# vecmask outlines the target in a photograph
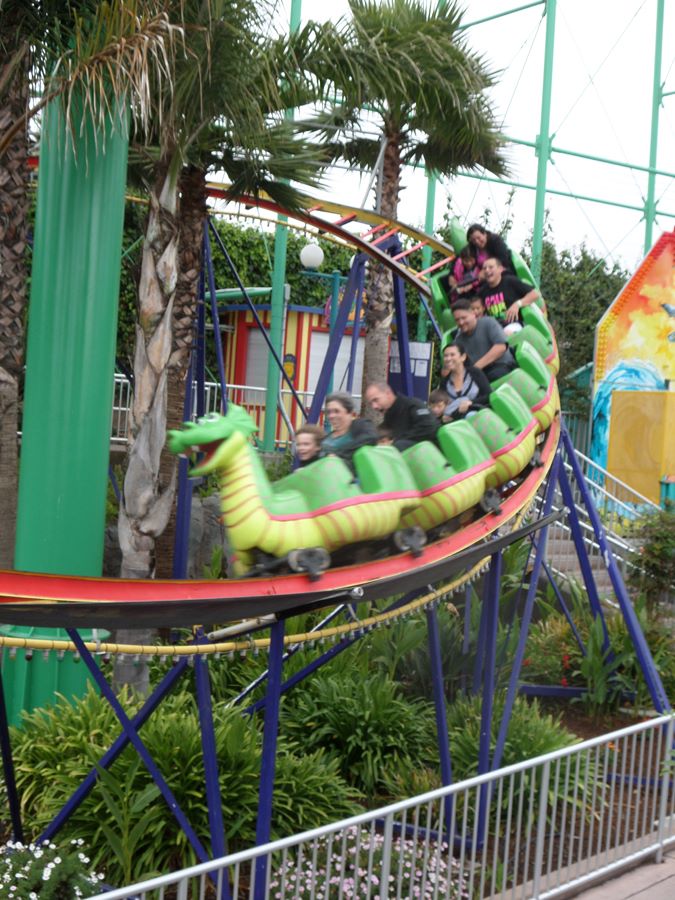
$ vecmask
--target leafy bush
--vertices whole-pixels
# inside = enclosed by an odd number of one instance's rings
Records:
[[[631,577],[632,584],[644,594],[649,610],[653,611],[670,596],[675,595],[675,512],[663,510],[653,515],[647,516],[636,522],[631,533],[640,540],[640,549],[636,562],[639,567]]]
[[[20,843],[9,843],[0,849],[0,883],[2,887],[2,896],[10,900],[59,900],[63,898],[81,898],[92,897],[100,893],[103,876],[91,871],[89,859],[82,850],[83,842],[74,840],[70,844],[60,847],[53,843],[25,846]]]
[[[196,861],[193,850],[132,749],[127,748],[63,828],[65,838],[83,838],[95,866],[105,866],[108,882],[134,881],[155,872],[184,867]],[[17,780],[25,818],[38,833],[48,824],[120,731],[109,705],[91,691],[72,705],[63,700],[47,710],[33,712],[25,717],[23,728],[13,732]],[[193,698],[186,693],[178,693],[166,699],[158,712],[143,726],[141,736],[191,824],[208,850],[209,824],[202,763],[200,730]],[[320,751],[301,757],[298,748],[282,740],[277,759],[277,782],[274,802],[273,835],[279,836],[319,825],[355,813],[357,794],[340,777],[337,763]],[[235,710],[221,710],[217,712],[215,730],[222,804],[228,849],[237,849],[254,844],[262,745],[257,727]]]
[[[522,697],[516,697],[500,766],[506,766],[562,748],[576,742],[575,736],[561,725],[559,718],[543,713],[537,700],[529,701]],[[480,740],[482,697],[460,698],[448,707],[448,723],[454,779],[458,781],[474,776],[478,770],[478,752]],[[505,693],[495,694],[490,746],[491,756],[494,750],[505,701]]]
[[[570,599],[575,624],[588,653],[584,658],[568,623],[561,613],[544,603],[539,604],[547,616],[530,627],[521,677],[527,682],[586,687],[591,691],[584,700],[593,716],[610,709],[621,695],[633,695],[636,706],[644,707],[651,701],[633,640],[621,613],[609,611],[604,615],[610,643],[610,653],[603,650],[604,635],[600,622],[596,623],[577,583],[570,582]],[[649,611],[645,597],[638,597],[634,604],[635,613],[668,696],[675,696],[675,640],[668,622],[663,622]]]
[[[337,677],[319,675],[291,695],[282,712],[282,731],[302,744],[308,750],[323,749],[337,760],[341,774],[348,782],[372,797],[375,791],[386,786],[388,771],[395,771],[408,760],[421,764],[433,761],[436,743],[432,707],[420,701],[408,701],[403,698],[397,685],[377,674],[365,678],[358,673],[347,672]]]
[[[516,697],[500,764],[504,767],[557,750],[576,742],[577,738],[562,726],[558,718],[542,712],[536,700],[529,702],[524,697]],[[449,733],[453,773],[453,777],[457,782],[478,774],[478,756],[481,728],[481,697],[459,699],[448,710]],[[526,770],[514,780],[512,800],[515,809],[521,802],[527,810],[528,799],[541,783],[541,770]],[[475,791],[456,797],[456,812],[459,820],[465,813],[466,804],[470,804],[465,814],[470,828],[475,826],[480,791]],[[490,758],[493,757],[506,694],[500,693],[495,696],[490,741]],[[484,822],[488,833],[492,833],[495,827],[499,810],[497,793],[490,792],[490,814]],[[553,803],[556,788],[560,799],[578,806],[576,795],[564,794],[565,786],[557,782],[549,790],[549,803]],[[509,803],[510,789],[504,791],[501,803],[501,821],[504,828],[504,816]],[[591,778],[593,765],[585,758],[582,762],[581,778],[585,778],[587,766]]]

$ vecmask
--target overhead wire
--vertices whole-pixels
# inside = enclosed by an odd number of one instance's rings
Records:
[[[515,63],[518,57],[524,48],[529,45],[528,49],[517,77],[512,91],[500,122],[499,129],[502,129],[509,111],[514,100],[526,67],[532,53],[541,25],[544,20],[544,15],[541,15],[535,27],[518,48],[514,54],[510,63],[504,68],[503,72],[508,72]],[[478,179],[474,193],[465,212],[464,219],[465,224],[469,221],[471,209],[474,203],[478,192],[483,183],[484,171],[480,178]]]
[[[629,159],[616,129],[596,84],[595,78],[625,34],[627,29],[640,11],[646,0],[643,0],[642,5],[635,14],[606,56],[601,64],[595,72],[591,73],[575,36],[575,31],[568,21],[563,8],[561,11],[561,17],[568,31],[571,42],[588,74],[588,82],[554,131],[554,134],[558,132],[588,88],[592,86],[598,101],[621,154],[624,162],[629,163]],[[628,169],[633,181],[644,202],[644,197],[634,169]]]

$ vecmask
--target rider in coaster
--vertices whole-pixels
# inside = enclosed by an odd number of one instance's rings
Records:
[[[330,434],[322,441],[320,456],[336,455],[350,463],[354,452],[361,446],[376,444],[378,437],[375,425],[367,419],[357,419],[355,405],[352,397],[346,392],[336,392],[328,395],[326,399],[325,414],[331,428]]]
[[[319,458],[322,442],[326,436],[325,432],[320,426],[313,424],[306,424],[298,428],[295,434],[295,450],[298,462],[300,468]]]
[[[391,431],[394,446],[401,451],[421,441],[434,440],[439,422],[428,407],[418,399],[396,394],[388,384],[383,382],[373,382],[366,388],[365,399],[372,409],[384,414],[382,424]]]
[[[481,268],[488,257],[495,257],[501,262],[505,269],[515,274],[511,251],[501,236],[489,231],[479,224],[472,224],[467,231],[467,240],[474,249],[477,263]]]
[[[477,318],[468,301],[460,300],[453,306],[452,311],[459,330],[455,338],[455,342],[473,362],[473,366],[483,371],[489,381],[494,381],[509,373],[516,367],[516,363],[507,343],[507,338],[502,327],[494,317],[488,316]]]
[[[443,421],[452,421],[460,419],[487,406],[491,389],[489,382],[485,374],[478,368],[471,365],[466,353],[459,344],[453,343],[445,347],[443,353],[444,368],[450,372],[445,384],[447,402],[443,411]]]
[[[504,320],[508,325],[518,321],[520,309],[533,303],[540,297],[539,291],[531,285],[506,272],[501,262],[496,257],[489,257],[483,265],[484,280],[478,292],[484,301],[487,315]]]

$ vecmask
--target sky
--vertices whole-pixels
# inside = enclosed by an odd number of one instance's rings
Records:
[[[558,0],[557,7],[551,113],[551,130],[554,147],[642,166],[649,164],[657,0]],[[539,131],[546,22],[542,4],[468,29],[470,45],[483,53],[497,80],[490,96],[503,133],[510,138],[533,143]],[[611,263],[633,270],[642,258],[645,236],[642,213],[548,194],[546,203],[550,233],[558,249],[575,248],[583,243]],[[509,210],[509,188],[465,176],[440,182],[436,199],[436,225],[448,207],[464,224],[485,220],[485,211],[489,210],[489,226],[498,231],[508,214],[514,219],[508,242],[519,250],[532,232],[535,191],[517,187]],[[548,168],[547,188],[642,207],[647,190],[647,173],[556,154]],[[406,169],[399,218],[412,225],[424,225],[426,189],[423,172]],[[660,115],[657,168],[675,173],[675,96],[664,97]],[[366,197],[367,180],[340,170],[327,178],[325,194],[353,205],[372,206],[372,198]],[[664,92],[675,91],[675,3],[666,0],[661,75]],[[654,242],[664,230],[675,229],[675,178],[657,176],[655,189],[660,215],[653,233]],[[537,163],[533,148],[510,143],[507,149],[512,181],[535,185]],[[466,24],[528,4],[529,0],[464,0]],[[348,12],[347,0],[302,0],[302,19],[336,19]],[[279,17],[288,21],[290,0],[278,4]]]

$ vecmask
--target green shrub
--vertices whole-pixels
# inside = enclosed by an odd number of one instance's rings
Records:
[[[651,701],[633,641],[624,618],[619,612],[605,611],[605,619],[612,652],[608,655],[602,648],[604,637],[600,623],[595,624],[589,607],[578,585],[572,581],[570,598],[575,625],[587,650],[586,658],[582,653],[567,621],[562,614],[544,602],[538,607],[546,612],[546,617],[532,625],[529,632],[522,672],[522,680],[533,683],[586,687],[591,690],[584,700],[591,714],[597,715],[612,708],[621,694],[634,694],[636,706],[650,705]],[[645,597],[638,597],[634,604],[635,613],[668,696],[675,696],[675,641],[669,624],[650,612]]]
[[[632,585],[644,594],[650,611],[655,610],[659,604],[664,602],[675,594],[675,511],[662,510],[654,515],[646,516],[634,524],[631,530],[633,536],[639,540],[640,547],[636,562],[638,567],[631,578]]]
[[[83,838],[95,867],[105,866],[108,882],[115,883],[138,879],[155,872],[184,867],[196,861],[192,849],[132,748],[127,749],[63,828],[63,838]],[[36,835],[48,824],[120,731],[108,704],[91,692],[72,705],[64,700],[45,711],[36,711],[25,717],[23,728],[13,733],[17,778],[25,819]],[[143,727],[140,735],[175,795],[177,801],[208,850],[209,829],[202,760],[200,730],[193,698],[183,691],[168,698]],[[357,811],[357,793],[341,779],[336,762],[318,751],[304,758],[298,748],[283,740],[279,745],[273,826],[274,837],[350,815]],[[220,789],[228,849],[237,849],[254,844],[261,757],[261,740],[256,724],[243,718],[237,710],[217,710],[215,732],[219,766]]]
[[[528,702],[524,697],[516,697],[500,764],[500,768],[549,753],[577,742],[576,737],[565,729],[557,718],[542,712],[537,701]],[[481,726],[481,697],[459,699],[449,709],[448,717],[453,776],[457,782],[478,774],[478,755]],[[522,801],[524,809],[528,809],[529,798],[541,782],[541,770],[527,770],[516,777],[512,783],[513,793],[512,802],[515,809]],[[476,806],[480,792],[474,790],[467,795],[457,795],[456,809],[459,820],[464,815],[465,804],[469,803],[467,818],[470,828],[475,824]],[[490,743],[490,759],[493,757],[506,694],[495,694]],[[498,810],[498,794],[493,791],[490,801],[490,814],[486,821],[486,826],[492,833],[496,825]],[[509,802],[510,788],[503,792],[501,807],[501,827],[504,828],[504,818]],[[564,785],[557,784],[559,798],[577,805],[577,800],[569,793],[563,795]],[[585,758],[581,763],[583,779],[587,766],[591,775],[592,764]],[[553,785],[549,791],[549,804],[553,802],[555,789]]]
[[[529,701],[523,697],[516,697],[500,766],[506,766],[568,746],[576,741],[575,736],[561,725],[559,718],[543,712],[536,700]],[[448,707],[448,723],[453,771],[453,778],[458,781],[474,776],[478,770],[478,753],[480,737],[482,700],[480,696],[460,698]],[[499,692],[494,698],[490,751],[493,755],[505,701],[505,693]]]
[[[408,701],[403,698],[397,685],[377,674],[365,678],[358,672],[346,672],[337,677],[319,675],[291,694],[282,710],[282,732],[294,738],[308,750],[322,748],[337,759],[343,777],[371,798],[378,789],[386,787],[388,771],[396,771],[406,760],[422,764],[434,761],[436,743],[432,707],[420,701]]]

